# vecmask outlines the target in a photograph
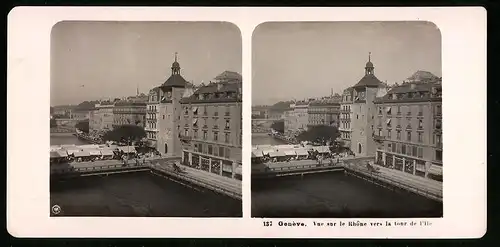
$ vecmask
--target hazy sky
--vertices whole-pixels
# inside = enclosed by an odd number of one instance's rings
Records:
[[[374,73],[377,78],[390,84],[404,80],[418,70],[425,70],[441,77],[441,34],[434,24],[426,22],[349,22],[311,23],[267,23],[259,25],[253,34],[252,91],[253,105],[262,104],[272,104],[281,100],[300,99],[330,95],[331,89],[340,94],[344,89],[357,83],[364,75],[364,69],[370,51],[375,69]]]
[[[51,50],[51,105],[72,104],[77,104],[85,100],[94,100],[102,98],[111,98],[135,95],[137,86],[142,93],[148,93],[150,89],[163,83],[170,75],[175,52],[178,52],[178,61],[181,67],[181,73],[185,79],[199,85],[202,81],[207,82],[225,70],[229,70],[241,73],[241,62],[242,58],[241,43],[241,35],[237,27],[228,23],[202,22],[198,23],[174,22],[62,22],[55,25],[52,31]]]

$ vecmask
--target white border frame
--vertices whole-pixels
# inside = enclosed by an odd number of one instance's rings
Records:
[[[342,238],[448,238],[452,237],[471,238],[481,237],[486,231],[486,10],[478,7],[438,8],[217,8],[182,8],[138,7],[130,8],[92,7],[17,7],[8,14],[8,92],[7,227],[9,232],[16,237],[219,237]],[[234,23],[239,27],[242,35],[244,94],[244,129],[251,129],[251,43],[253,30],[260,23],[270,21],[393,21],[416,20],[433,22],[440,28],[442,36],[442,65],[444,97],[444,139],[445,147],[444,218],[427,220],[433,225],[425,227],[312,227],[312,219],[294,220],[306,223],[310,227],[277,227],[278,219],[274,219],[273,227],[263,227],[263,219],[250,219],[250,167],[251,133],[244,134],[243,218],[115,218],[81,217],[75,218],[49,217],[49,173],[44,159],[49,155],[43,147],[49,145],[49,136],[45,134],[49,124],[47,120],[50,92],[50,34],[53,24],[63,20],[138,21],[225,21]],[[358,219],[363,222],[384,221],[388,219]],[[338,221],[334,219],[313,219],[321,222]]]

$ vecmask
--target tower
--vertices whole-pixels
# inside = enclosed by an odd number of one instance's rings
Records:
[[[160,87],[160,98],[159,113],[158,130],[159,130],[157,139],[158,145],[158,150],[163,154],[170,156],[181,156],[182,152],[182,149],[179,136],[181,130],[180,119],[182,111],[180,101],[184,93],[187,83],[187,81],[180,75],[181,68],[177,56],[177,51],[176,53],[171,68],[171,75]]]
[[[370,156],[375,155],[376,149],[376,144],[372,137],[376,111],[374,103],[378,90],[383,85],[381,81],[374,76],[374,66],[371,60],[371,51],[368,56],[368,61],[365,66],[365,74],[358,83],[353,86],[353,100],[351,120],[351,128],[352,132],[351,139],[351,149],[357,156]]]

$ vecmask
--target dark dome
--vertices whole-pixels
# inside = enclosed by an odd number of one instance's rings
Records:
[[[175,68],[181,67],[180,66],[180,65],[176,60],[173,64],[172,62],[172,67]]]
[[[367,62],[365,67],[374,67],[372,62],[370,61],[368,62]]]

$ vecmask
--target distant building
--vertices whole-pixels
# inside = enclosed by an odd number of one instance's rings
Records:
[[[308,129],[309,117],[308,115],[309,101],[299,101],[295,103],[294,112],[294,114],[297,119],[296,131],[305,131]]]
[[[121,100],[116,102],[112,111],[113,115],[113,128],[123,125],[135,125],[145,127],[146,119],[146,113],[147,97],[144,96],[140,97],[134,97],[128,100]]]
[[[297,129],[297,124],[298,120],[297,119],[295,116],[294,107],[295,109],[295,104],[293,103],[294,104],[290,104],[290,109],[284,112],[284,132],[288,135],[289,135],[295,132],[298,128]]]
[[[212,82],[207,85],[201,86],[195,90],[191,95],[182,99],[180,109],[182,109],[180,127],[181,130],[180,135],[182,142],[182,161],[185,165],[216,174],[241,180],[242,148],[242,85],[241,76],[234,72],[225,71],[215,78],[216,82]]]
[[[162,96],[160,87],[156,87],[151,89],[149,93],[147,106],[146,107],[146,126],[145,124],[146,137],[148,140],[148,145],[153,148],[158,148],[157,144],[158,134],[159,129],[158,128],[158,120],[160,104],[161,94]]]
[[[375,103],[376,111],[376,130],[374,138],[379,144],[376,151],[376,162],[381,165],[416,175],[442,181],[442,94],[441,79],[427,72],[419,71],[412,76],[410,81],[394,87],[384,96],[376,99]],[[422,79],[421,74],[427,75]]]
[[[340,121],[339,126],[340,137],[343,142],[345,148],[351,148],[351,120],[352,114],[351,112],[353,101],[354,90],[351,86],[343,91],[342,98],[340,105]]]
[[[114,103],[110,101],[104,101],[95,105],[96,109],[90,113],[89,126],[90,131],[101,132],[109,131],[113,129],[114,116],[113,115]]]
[[[319,99],[313,101],[309,103],[308,112],[308,127],[323,125],[332,126],[338,126],[339,122],[339,115],[341,96],[337,94],[337,96],[326,97]]]

